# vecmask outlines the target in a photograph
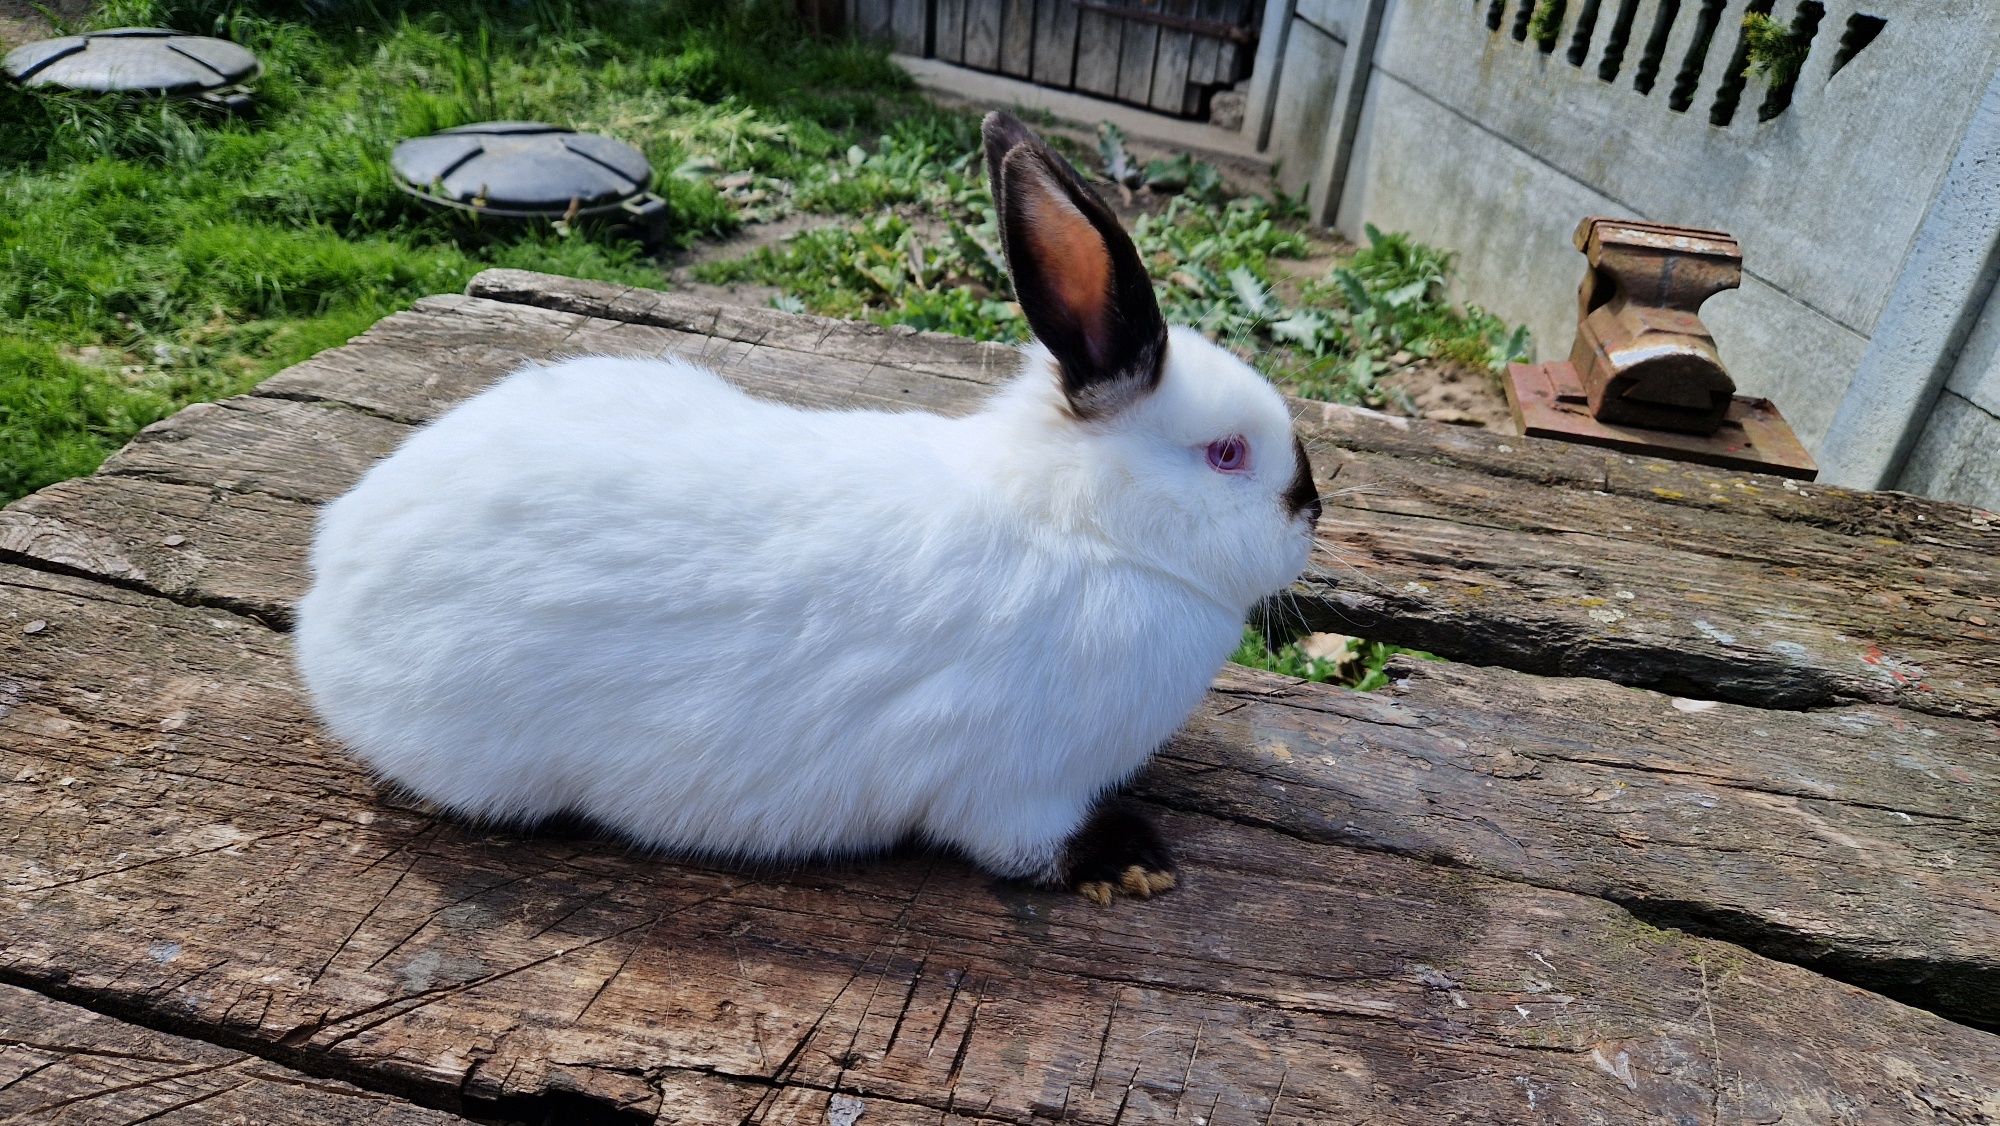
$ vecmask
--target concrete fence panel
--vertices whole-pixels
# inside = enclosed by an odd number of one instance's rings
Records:
[[[2000,4],[1978,0],[1372,0],[1383,12],[1344,182],[1319,186],[1335,224],[1356,235],[1365,222],[1407,231],[1459,251],[1465,291],[1472,300],[1533,327],[1542,356],[1564,354],[1575,324],[1574,293],[1584,265],[1568,238],[1583,214],[1606,213],[1730,230],[1744,242],[1747,272],[1742,290],[1712,299],[1705,312],[1741,388],[1775,398],[1811,447],[1825,437],[2000,58]],[[1743,24],[1749,13],[1766,15],[1805,56],[1791,76],[1782,51],[1757,51]],[[1273,102],[1285,105],[1283,87],[1315,81],[1286,67]]]

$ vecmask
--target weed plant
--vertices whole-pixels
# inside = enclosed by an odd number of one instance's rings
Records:
[[[1381,377],[1403,365],[1437,359],[1492,372],[1527,354],[1528,334],[1475,307],[1456,308],[1448,299],[1449,254],[1368,227],[1368,245],[1287,301],[1276,281],[1278,260],[1306,258],[1313,246],[1282,200],[1229,193],[1213,166],[1184,157],[1141,165],[1129,157],[1115,131],[1107,130],[1095,169],[1108,191],[1143,186],[1166,196],[1164,207],[1133,219],[1131,230],[1169,320],[1194,325],[1227,344],[1289,390],[1307,397],[1382,406]],[[732,261],[707,264],[696,276],[715,283],[752,282],[780,287],[779,307],[1006,341],[1024,340],[1027,328],[1010,302],[993,210],[980,167],[975,119],[931,116],[897,123],[869,150],[857,146],[841,161],[807,172],[792,201],[800,209],[847,215]]]
[[[1374,691],[1388,686],[1390,682],[1385,666],[1396,655],[1406,655],[1425,660],[1438,660],[1431,654],[1359,638],[1350,638],[1340,653],[1332,657],[1308,657],[1297,642],[1274,642],[1255,626],[1246,626],[1241,643],[1230,659],[1232,663],[1316,682],[1341,684],[1362,691]]]

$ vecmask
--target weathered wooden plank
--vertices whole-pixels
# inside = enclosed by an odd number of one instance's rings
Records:
[[[492,301],[664,328],[716,338],[712,350],[725,352],[733,342],[896,367],[992,387],[1017,370],[1016,350],[1005,345],[974,342],[947,334],[786,313],[765,307],[724,305],[671,293],[569,279],[556,286],[554,276],[515,270],[487,270],[474,277],[467,295]],[[473,311],[453,296],[424,299],[451,306],[454,316],[505,316],[505,311]]]
[[[1557,679],[1465,666],[1410,662],[1387,693],[1359,694],[1227,668],[1214,696],[1164,754],[1193,769],[1151,771],[1143,790],[1152,799],[1276,827],[1291,836],[1376,848],[1619,902],[1644,918],[1720,936],[1975,1022],[2000,1026],[2000,845],[1991,831],[2000,815],[2000,761],[1989,725],[1918,716],[1876,704],[1788,714],[1670,697],[1589,680]],[[1240,761],[1246,747],[1259,758],[1253,781],[1214,788],[1209,770]]]
[[[742,310],[734,321],[625,293],[623,314],[660,323],[630,324],[465,298],[427,300],[416,312],[388,319],[356,343],[294,368],[267,385],[286,400],[240,400],[165,422],[103,476],[64,484],[0,512],[0,553],[157,592],[184,603],[239,609],[282,625],[305,581],[300,564],[313,513],[310,503],[336,495],[402,432],[397,419],[420,422],[533,356],[581,351],[636,352],[675,350],[691,356],[736,357],[723,370],[755,391],[797,401],[822,401],[828,383],[801,383],[800,370],[825,374],[856,355],[877,357],[852,383],[845,375],[829,383],[878,403],[906,401],[905,386],[926,364],[975,374],[931,382],[969,398],[1007,355],[1003,350],[810,321],[764,310]],[[1837,820],[1876,880],[1837,867],[1813,872],[1807,885],[1754,872],[1785,873],[1795,862],[1792,825],[1732,845],[1747,903],[1700,891],[1713,863],[1682,864],[1683,853],[1665,849],[1658,864],[1632,861],[1609,829],[1593,830],[1599,853],[1561,851],[1556,874],[1512,858],[1476,835],[1452,853],[1457,864],[1638,904],[1655,915],[1705,904],[1700,922],[1787,957],[1804,957],[1933,1003],[1920,980],[1945,971],[1971,988],[1993,967],[1979,956],[1989,862],[1976,852],[1955,861],[1963,886],[1937,888],[1928,869],[1881,858],[1952,853],[1951,824],[1974,824],[1996,789],[1976,749],[1996,738],[1992,725],[1956,723],[1880,709],[1794,714],[1721,710],[1720,716],[1746,715],[1752,734],[1672,732],[1724,761],[1755,761],[1759,768],[1736,779],[1746,791],[1777,793],[1806,771],[1846,779],[1829,800],[1861,810],[1860,822],[1885,816],[1942,818],[1943,838],[1915,850],[1908,839],[1879,838],[1851,817]],[[1492,674],[1468,698],[1497,702],[1485,710],[1460,704],[1468,725],[1448,738],[1475,743],[1488,731],[1561,730],[1586,717],[1662,717],[1684,726],[1698,723],[1654,696],[1598,685],[1588,703],[1567,702],[1544,722],[1532,701],[1547,697],[1554,683]],[[1823,746],[1844,757],[1864,747],[1880,765],[1914,740],[1946,749],[1921,769],[1958,776],[1945,789],[1973,802],[1966,808],[1912,804],[1908,770],[1885,766],[1860,776],[1819,762]],[[272,494],[215,489],[238,452],[291,471]],[[1523,798],[1476,789],[1453,800],[1491,822],[1510,823]],[[1730,798],[1705,806],[1722,825],[1770,823],[1769,809]],[[661,327],[673,323],[703,324],[765,342],[741,352],[710,338]],[[1598,759],[1622,753],[1633,732],[1610,722],[1617,739],[1576,736]],[[1381,834],[1421,813],[1379,798],[1374,810]],[[954,364],[924,351],[931,343],[989,356],[995,364]],[[1636,767],[1613,778],[1618,793],[1641,794],[1653,776]],[[1882,912],[1852,917],[1843,907],[1861,886]],[[1924,943],[1901,950],[1896,929],[1919,917]],[[1755,748],[1769,739],[1803,752],[1759,759]],[[314,414],[364,426],[338,437]],[[878,351],[886,343],[912,352],[907,367]],[[1562,526],[1582,518],[1560,508],[1539,515]],[[1633,810],[1619,805],[1611,813],[1627,829],[1640,823]],[[1518,840],[1546,836],[1531,822],[1511,830]],[[1426,837],[1416,855],[1453,851]],[[1627,884],[1606,885],[1605,872],[1626,872]],[[119,468],[140,463],[149,475],[129,477]],[[1441,554],[1421,540],[1407,550]]]
[[[1265,746],[1277,731],[1293,744],[1303,773],[1278,785],[1318,787],[1305,812],[1258,810],[1255,815],[1290,832],[1433,857],[1505,877],[1618,900],[1652,917],[1671,918],[1964,1016],[2000,1022],[2000,914],[2000,846],[1983,827],[2000,817],[2000,768],[1983,749],[1996,738],[1993,727],[1867,707],[1793,714],[1689,703],[1591,681],[1555,681],[1463,667],[1421,667],[1408,680],[1433,707],[1420,724],[1365,697],[1301,687],[1270,713],[1229,703],[1235,746]],[[0,515],[0,548],[157,591],[187,604],[247,608],[268,622],[289,623],[292,599],[305,588],[303,557],[313,506],[151,481],[96,476],[45,492]],[[1376,724],[1368,739],[1395,759],[1362,763],[1323,734],[1356,716]],[[213,446],[223,458],[244,436],[233,428],[214,442],[192,431],[179,447]],[[1343,764],[1338,780],[1315,779],[1322,756]],[[1435,806],[1455,811],[1441,832],[1411,828],[1435,820]],[[1798,839],[1840,842],[1803,861]],[[161,545],[168,528],[196,529],[183,545]],[[1519,768],[1496,790],[1491,760]],[[1232,797],[1263,801],[1262,786],[1229,787]],[[1407,746],[1400,732],[1413,725],[1428,732]],[[1570,799],[1585,791],[1605,795],[1578,807]],[[1388,779],[1433,778],[1410,790]],[[1199,720],[1191,738],[1213,741]],[[1350,774],[1368,780],[1358,800]]]
[[[1923,712],[2000,719],[2000,577],[1992,558],[1944,547],[1928,547],[1727,511],[1730,496],[1785,491],[1770,478],[1742,476],[1710,482],[1715,506],[1705,511],[1564,485],[1548,486],[1418,459],[1390,459],[1314,444],[1322,473],[1337,474],[1341,487],[1366,490],[1343,499],[1321,525],[1323,578],[1304,581],[1299,604],[1314,623],[1418,646],[1435,642],[1451,655],[1554,674],[1587,676],[1775,707],[1812,707],[1847,698],[1889,702]],[[1621,468],[1645,475],[1644,458]],[[1523,460],[1542,451],[1521,446]]]
[[[237,492],[149,479],[96,475],[59,483],[0,510],[0,557],[143,589],[185,604],[204,605],[255,616],[281,628],[290,625],[293,605],[306,589],[302,566],[317,508],[309,504],[260,492]],[[328,489],[339,489],[345,478],[327,478]]]
[[[1072,0],[1037,0],[1035,15],[1035,39],[1033,47],[1033,80],[1039,84],[1066,89],[1074,83],[1078,32],[1077,25],[1078,9]]]
[[[892,34],[895,51],[922,58],[928,49],[930,36],[931,0],[894,0],[894,10],[892,16]]]
[[[1003,0],[1001,36],[1000,70],[1004,73],[1023,78],[1033,78],[1033,52],[1035,44],[1035,22],[1037,14],[1035,0]]]
[[[886,42],[892,40],[894,31],[894,6],[898,0],[852,0],[853,6],[850,25],[861,38],[877,42]]]
[[[1421,668],[1414,674],[1428,695],[1449,691],[1418,752],[1397,747],[1397,763],[1361,765],[1344,749],[1333,756],[1373,783],[1360,802],[1315,793],[1313,815],[1260,813],[1294,833],[1317,833],[1421,856],[1448,855],[1460,866],[1619,900],[1651,916],[1678,917],[1765,951],[1806,960],[1932,1006],[2000,1021],[1993,889],[2000,881],[1986,825],[1999,815],[2000,779],[1978,747],[1992,739],[1988,728],[1864,707],[1791,715],[1727,707],[1683,714],[1666,698],[1587,681],[1553,681],[1481,671]],[[285,622],[305,582],[301,560],[312,508],[253,496],[258,505],[206,509],[214,493],[153,482],[93,478],[39,499],[43,536],[63,546],[84,542],[95,552],[57,551],[79,570],[103,566],[114,579],[167,586],[165,594],[201,605],[246,604],[245,588],[265,592],[252,608],[267,620]],[[1289,728],[1308,742],[1325,715],[1375,715],[1391,736],[1402,721],[1382,717],[1366,699],[1301,688],[1296,713],[1243,715],[1262,734]],[[1529,772],[1496,794],[1484,751],[1451,749],[1499,734],[1509,745],[1497,756]],[[198,538],[135,565],[126,554],[153,546],[162,527],[199,527]],[[1388,780],[1427,774],[1446,760],[1466,786],[1402,790]],[[1444,828],[1466,830],[1460,839],[1408,828],[1431,819],[1435,804],[1456,811]],[[1533,748],[1544,739],[1569,773],[1555,785]],[[1843,842],[1812,862],[1798,863],[1798,839]],[[178,575],[188,546],[226,561]],[[1576,809],[1566,799],[1592,789],[1614,797]],[[1663,775],[1676,780],[1657,808],[1648,808]],[[1957,997],[1932,994],[1939,980],[1950,980]],[[1586,740],[1569,731],[1586,720],[1595,726]],[[1298,749],[1302,762],[1337,748]],[[121,520],[148,529],[140,535],[118,532]],[[1311,766],[1288,785],[1313,785]],[[1849,903],[1866,899],[1870,912],[1850,912]],[[1935,857],[1950,857],[1950,869],[1930,867]],[[1661,823],[1673,841],[1656,843]]]
[[[967,0],[934,0],[933,18],[934,22],[933,54],[936,58],[955,63],[962,62],[964,53],[964,35]]]
[[[1189,64],[1189,81],[1197,85],[1210,85],[1217,82],[1216,67],[1218,56],[1218,41],[1214,36],[1195,36]],[[1195,7],[1195,14],[1199,19],[1212,22],[1219,19],[1222,9],[1221,0],[1198,0]]]
[[[1808,484],[1553,441],[1520,438],[1473,428],[1386,417],[1375,412],[1301,403],[1325,439],[1343,447],[1476,470],[1506,482],[1521,481],[1582,488],[1702,512],[1728,512],[1759,516],[1784,524],[1802,524],[1855,536],[1892,540],[1921,552],[1942,547],[2000,556],[2000,515],[1961,504],[1900,493],[1856,491],[1823,484]]]
[[[963,56],[964,65],[987,70],[997,70],[1000,66],[1002,13],[1004,0],[966,0],[966,17]]]
[[[1251,53],[1247,48],[1233,41],[1218,41],[1214,81],[1223,84],[1233,83],[1246,76]],[[1253,0],[1220,0],[1221,8],[1217,18],[1254,31],[1259,28],[1261,20],[1254,8]]]
[[[1926,712],[2000,719],[2000,517],[1946,501],[1838,489],[1397,418],[1332,405],[1300,402],[1301,424],[1326,488],[1365,490],[1334,498],[1320,532],[1327,547],[1318,563],[1332,580],[1302,583],[1299,604],[1314,624],[1432,649],[1452,657],[1778,706],[1814,706],[1846,697],[1891,702]],[[576,312],[692,326],[721,315],[697,300],[496,270],[474,281],[474,292]],[[973,361],[952,371],[960,397],[1009,372],[1000,352],[926,334],[884,345],[898,367],[922,373],[956,353]],[[753,338],[782,313],[759,310],[755,319],[716,320],[716,332]],[[818,331],[803,320],[792,335]]]
[[[1161,28],[1148,102],[1152,108],[1161,112],[1178,115],[1193,112],[1190,104],[1192,91],[1190,68],[1195,38],[1191,32],[1170,28]],[[1193,0],[1163,0],[1162,9],[1166,14],[1183,17],[1192,16],[1194,9]]]
[[[1091,9],[1078,11],[1078,42],[1074,80],[1076,89],[1106,97],[1115,96],[1117,90],[1121,44],[1120,33],[1121,21],[1101,11]]]
[[[331,499],[376,461],[392,451],[408,430],[406,424],[353,411],[259,396],[243,396],[215,403],[195,405],[148,428],[102,465],[100,473],[199,486],[221,492],[256,492],[285,498],[318,502]],[[189,434],[200,434],[199,441],[188,442]]]
[[[73,578],[0,567],[0,606],[48,624],[32,633],[0,628],[0,773],[13,787],[0,809],[0,895],[11,918],[0,974],[313,1062],[316,1068],[486,1110],[508,1105],[618,1111],[625,1121],[738,1119],[741,1079],[793,1094],[865,1089],[870,1098],[1021,1123],[1036,1115],[1096,1124],[1201,1115],[1212,1121],[1420,1123],[1509,1120],[1672,1122],[1687,1117],[1976,1121],[1996,1107],[2000,1040],[1735,948],[1646,927],[1605,902],[1281,833],[1227,816],[1168,811],[1189,877],[1171,897],[1098,909],[1076,897],[987,884],[950,859],[911,855],[857,867],[745,873],[647,858],[574,835],[479,832],[379,797],[359,770],[323,744],[294,694],[283,638],[259,625]],[[1166,780],[1177,795],[1243,788],[1283,756],[1242,747],[1232,763],[1168,761],[1162,771],[1205,772],[1210,782]]]
[[[125,1125],[132,1123],[241,1123],[274,1126],[438,1126],[466,1120],[336,1081],[312,1077],[245,1053],[136,1026],[7,985],[0,985],[0,1121],[68,1126]],[[154,956],[171,962],[179,953],[165,945]]]
[[[1118,20],[1120,44],[1116,96],[1120,100],[1144,106],[1150,97],[1160,30],[1158,25],[1137,20]]]
[[[1721,709],[1714,719],[1673,710],[1663,698],[1588,682],[1554,682],[1480,672],[1438,725],[1438,739],[1472,744],[1494,731],[1522,740],[1532,731],[1564,731],[1588,718],[1618,735],[1568,735],[1587,760],[1601,764],[1628,753],[1634,724],[1656,720],[1672,729],[1653,738],[1666,756],[1681,738],[1711,760],[1740,764],[1732,778],[1747,795],[1693,798],[1678,790],[1659,815],[1679,832],[1699,805],[1739,871],[1720,891],[1705,890],[1717,864],[1662,845],[1654,860],[1628,856],[1629,841],[1646,837],[1645,819],[1626,803],[1606,807],[1607,826],[1564,806],[1561,786],[1542,802],[1552,811],[1517,825],[1520,813],[1536,808],[1516,793],[1477,788],[1453,795],[1450,805],[1474,823],[1513,825],[1501,838],[1534,841],[1566,817],[1585,827],[1590,848],[1548,845],[1559,864],[1531,866],[1479,832],[1452,846],[1427,836],[1401,849],[1422,856],[1449,853],[1459,865],[1632,903],[1657,914],[1685,910],[1699,923],[1776,953],[1818,960],[1843,973],[1938,1004],[1924,984],[1948,973],[1973,1004],[2000,1018],[2000,1002],[1980,1000],[1995,974],[1990,938],[1994,850],[1966,849],[1958,829],[1991,821],[1999,786],[1977,748],[1993,742],[1994,728],[1875,709],[1789,714]],[[110,476],[69,483],[0,513],[0,548],[197,604],[247,609],[272,622],[289,622],[290,600],[305,587],[301,561],[314,509],[262,496]],[[198,412],[169,447],[196,466],[224,465],[236,449],[261,449],[313,428],[283,414],[265,416],[269,437],[243,430],[244,412]],[[1771,817],[1769,794],[1784,792],[1850,810],[1834,830],[1850,847],[1825,868],[1797,865],[1796,824]],[[1394,790],[1371,796],[1364,844],[1409,839],[1395,827],[1423,816],[1432,799],[1412,809],[1394,802]],[[654,330],[600,321],[581,329],[551,317],[563,330],[540,337],[542,343],[620,348],[620,335]],[[1659,772],[1699,778],[1704,768],[1690,761],[1668,768],[1655,763],[1607,772],[1609,792],[1630,796],[1646,792]],[[314,498],[336,496],[351,480],[336,468],[290,490]],[[1907,834],[1878,836],[1879,822],[1898,829],[1914,816],[1941,835],[1917,848]],[[1954,877],[1942,885],[1923,864],[1888,858],[1954,855]],[[464,392],[514,366],[512,360],[486,369],[454,367]],[[1911,770],[1942,781],[1941,805],[1916,801]],[[1877,911],[1853,916],[1845,907],[1863,887]],[[324,460],[351,473],[364,456],[345,452]],[[1859,773],[1842,762],[1865,750],[1877,769]],[[1292,820],[1287,832],[1325,832],[1325,824]],[[1824,775],[1841,781],[1798,790],[1798,779]],[[183,461],[179,475],[201,481],[212,473]],[[173,529],[197,529],[192,541],[166,546]],[[376,364],[373,368],[401,388],[417,385]],[[424,343],[405,324],[395,330],[408,346]],[[1911,944],[1899,937],[1914,919],[1922,939]],[[1811,827],[1831,824],[1822,813],[1799,813]],[[1773,739],[1787,751],[1764,757],[1757,749]],[[223,562],[190,561],[189,548]],[[487,345],[506,355],[498,337],[486,332]],[[444,405],[401,408],[421,416]],[[436,350],[413,346],[412,354],[435,359]],[[323,409],[286,401],[287,412]]]

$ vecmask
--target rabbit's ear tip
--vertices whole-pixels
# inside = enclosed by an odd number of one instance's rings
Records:
[[[982,123],[982,134],[989,148],[996,148],[1004,152],[1020,144],[1033,142],[1037,139],[1034,133],[1014,115],[1002,110],[993,110],[986,115]]]

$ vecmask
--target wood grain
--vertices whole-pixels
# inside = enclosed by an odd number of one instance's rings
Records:
[[[1078,9],[1072,0],[1036,0],[1035,15],[1035,39],[1033,47],[1033,80],[1039,84],[1067,90],[1073,84],[1078,46]]]
[[[1161,28],[1156,24],[1135,20],[1117,20],[1116,25],[1120,43],[1116,96],[1119,100],[1139,105],[1146,105],[1150,96]]]
[[[934,28],[933,51],[935,57],[945,61],[957,63],[963,61],[964,45],[964,34],[967,0],[935,0],[933,11]]]
[[[1036,44],[1036,27],[1037,10],[1035,0],[995,0],[1002,4],[1001,47],[999,69],[1004,73],[1025,79],[1033,77],[1033,54]]]
[[[1196,37],[1190,32],[1171,28],[1161,28],[1148,100],[1151,109],[1174,115],[1184,115],[1193,112],[1190,70]],[[1194,0],[1162,0],[1161,11],[1168,15],[1190,18],[1194,13]]]
[[[1109,97],[1117,94],[1121,47],[1120,31],[1121,20],[1098,10],[1079,10],[1077,17],[1077,51],[1074,83],[1076,88],[1085,92]]]
[[[1213,85],[1221,81],[1216,72],[1219,55],[1218,48],[1220,41],[1212,36],[1195,36],[1190,56],[1188,81],[1197,86]],[[1221,0],[1197,0],[1195,11],[1197,18],[1207,21],[1216,21],[1223,11]]]
[[[1731,946],[1648,927],[1608,902],[1285,833],[1193,808],[1166,811],[1188,878],[1170,897],[1097,909],[1079,897],[989,884],[950,859],[913,854],[839,868],[746,872],[648,858],[584,835],[468,829],[386,796],[320,738],[293,691],[284,638],[260,625],[70,577],[0,567],[5,611],[48,623],[34,634],[0,628],[0,776],[12,781],[0,814],[0,897],[11,921],[0,968],[5,980],[195,1029],[348,1079],[468,1109],[582,1107],[626,1121],[738,1119],[744,1080],[804,1100],[840,1089],[936,1112],[963,1106],[993,1120],[1157,1121],[1191,1113],[1230,1121],[1430,1123],[1538,1113],[1563,1122],[1672,1122],[1719,1107],[1725,1118],[1903,1121],[1927,1101],[1926,1120],[1974,1122],[1995,1108],[2000,1040]],[[1204,793],[1245,786],[1266,764],[1242,747],[1236,769],[1207,771]]]
[[[964,65],[986,70],[998,70],[1000,66],[1003,0],[966,0],[963,58]]]
[[[336,1081],[315,1078],[242,1052],[125,1023],[18,988],[0,985],[0,1122],[41,1123],[50,1126],[123,1126],[140,1121],[174,1124],[233,1122],[266,1126],[439,1126],[466,1120]],[[171,962],[179,952],[163,946],[158,955]]]
[[[858,37],[878,42],[887,42],[892,39],[894,31],[894,8],[898,0],[852,0],[851,25]]]
[[[1699,483],[1710,504],[1698,507],[1522,476],[1506,478],[1439,458],[1383,457],[1333,445],[1339,439],[1313,429],[1308,446],[1322,475],[1358,492],[1339,499],[1319,528],[1324,547],[1316,575],[1301,584],[1299,606],[1313,624],[1537,672],[1598,678],[1779,708],[1817,707],[1848,699],[1880,701],[1935,714],[2000,720],[2000,575],[1992,555],[1938,544],[1839,530],[1806,519],[1782,523],[1732,506],[1734,498],[1791,493],[1772,477],[1715,475]],[[1628,477],[1685,477],[1655,460],[1612,456],[1605,472]],[[1524,439],[1488,439],[1527,462],[1544,452]],[[1803,503],[1820,499],[1818,488],[1806,487]]]
[[[893,16],[893,44],[896,51],[917,57],[924,57],[930,42],[931,0],[896,0]]]

